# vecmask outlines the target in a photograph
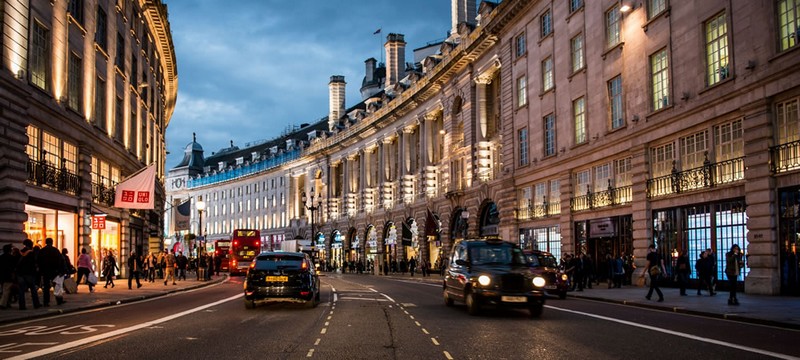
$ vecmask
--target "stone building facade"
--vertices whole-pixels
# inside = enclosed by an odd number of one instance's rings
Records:
[[[382,92],[362,91],[364,99],[346,110],[340,86],[347,86],[342,76],[331,77],[329,116],[263,145],[227,149],[236,159],[219,155],[195,174],[185,175],[182,199],[202,196],[220,209],[208,215],[209,233],[221,237],[240,225],[263,230],[266,245],[284,239],[311,239],[321,258],[330,264],[350,261],[379,264],[413,258],[431,265],[440,263],[455,240],[465,237],[499,237],[560,256],[584,252],[594,258],[596,275],[604,277],[606,256],[624,256],[642,268],[648,245],[656,245],[671,272],[678,255],[685,252],[692,260],[708,247],[715,252],[719,279],[724,280],[725,254],[734,243],[745,249],[747,264],[738,280],[747,293],[800,295],[797,253],[800,197],[798,172],[799,98],[797,4],[784,0],[767,0],[751,2],[646,0],[641,2],[508,0],[498,3],[482,2],[476,10],[463,1],[453,1],[453,30],[436,53],[411,66],[404,66],[405,39],[400,33],[386,36],[387,64],[374,68],[368,59],[364,85],[381,81]],[[200,146],[187,146],[187,155]]]

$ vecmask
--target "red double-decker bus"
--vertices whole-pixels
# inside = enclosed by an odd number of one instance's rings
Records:
[[[231,258],[230,253],[231,244],[231,240],[222,239],[220,240],[216,240],[214,244],[214,257],[221,259],[220,267],[219,271],[229,271],[229,263]]]
[[[251,262],[261,251],[260,244],[261,244],[260,233],[258,230],[248,229],[234,229],[231,241],[229,266],[231,275],[245,274]]]

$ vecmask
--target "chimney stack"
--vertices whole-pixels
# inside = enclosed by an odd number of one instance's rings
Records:
[[[477,14],[476,0],[451,0],[452,8],[452,23],[451,36],[458,34],[458,25],[463,22],[465,22],[474,25]]]
[[[405,46],[404,35],[401,34],[389,33],[385,44],[386,58],[386,82],[385,87],[388,88],[399,82],[405,75]]]
[[[366,70],[365,68],[365,83],[368,84],[372,83],[374,79],[374,72],[375,74],[377,60],[373,58],[370,58],[365,61]]]
[[[341,75],[334,75],[330,77],[329,88],[329,110],[328,123],[329,131],[332,131],[338,121],[344,113],[345,109],[345,77]]]

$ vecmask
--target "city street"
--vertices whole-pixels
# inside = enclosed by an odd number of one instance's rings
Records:
[[[586,358],[599,359],[640,358],[663,359],[708,357],[713,358],[798,358],[800,351],[795,345],[799,331],[573,298],[565,300],[549,299],[542,319],[529,319],[527,311],[512,310],[488,311],[477,317],[469,316],[462,304],[448,309],[443,303],[438,278],[408,278],[345,274],[326,274],[323,279],[322,303],[312,310],[300,304],[264,304],[252,310],[245,309],[241,296],[241,276],[220,283],[131,303],[10,324],[0,327],[0,358],[29,358],[34,357],[68,359],[144,358],[149,359],[192,358],[234,359],[247,358],[285,359],[317,358],[326,359],[549,359]]]

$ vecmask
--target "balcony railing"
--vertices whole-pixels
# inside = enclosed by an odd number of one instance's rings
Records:
[[[208,176],[188,180],[188,187],[190,188],[213,184],[230,180],[249,175],[276,167],[288,162],[299,158],[301,153],[300,149],[295,149],[276,156],[249,165],[227,170]]]
[[[92,182],[92,194],[93,202],[101,204],[108,206],[113,206],[115,201],[115,186],[108,187],[100,183]]]
[[[632,186],[623,186],[615,188],[611,187],[610,182],[607,190],[594,192],[588,191],[586,195],[571,198],[571,212],[579,211],[626,204],[632,202]]]
[[[560,215],[560,204],[557,202],[549,202],[545,201],[545,202],[524,207],[517,210],[517,220],[529,220],[546,218],[547,217]]]
[[[35,185],[60,191],[73,195],[79,194],[80,190],[80,177],[63,168],[59,169],[49,164],[45,161],[37,161],[32,159],[28,159],[27,168],[28,178],[27,182]]]
[[[707,158],[703,166],[683,171],[678,171],[674,161],[671,174],[647,180],[647,196],[649,198],[673,194],[705,188],[710,188],[717,185],[735,182],[744,179],[744,157],[740,157],[715,163],[711,163]]]
[[[800,140],[791,142],[770,147],[771,165],[773,173],[779,173],[794,170],[800,168]]]

